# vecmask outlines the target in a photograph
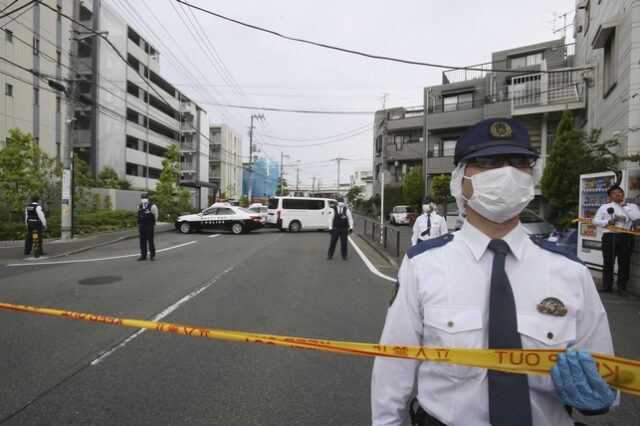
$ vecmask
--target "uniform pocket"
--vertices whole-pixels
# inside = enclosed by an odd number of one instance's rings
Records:
[[[424,313],[424,345],[448,348],[478,348],[483,347],[485,338],[481,309],[459,306],[425,306]],[[451,377],[466,378],[480,374],[486,370],[478,368],[461,366],[439,362],[432,362],[430,367],[434,372]]]

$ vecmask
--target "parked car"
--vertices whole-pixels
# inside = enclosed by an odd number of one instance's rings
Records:
[[[578,230],[574,228],[568,230],[561,233],[560,234],[557,239],[556,244],[562,247],[565,247],[569,251],[577,255],[577,248]]]
[[[540,238],[545,239],[550,236],[554,229],[553,225],[552,225],[530,209],[525,208],[519,215],[521,225],[528,234],[534,235]],[[459,230],[466,219],[465,215],[459,214],[457,209],[451,212],[447,211],[447,218],[451,217],[455,217],[455,230]],[[451,223],[448,219],[447,224]]]
[[[227,230],[235,234],[239,234],[251,231],[262,227],[260,215],[252,211],[245,208],[233,206],[217,206],[215,207],[210,207],[199,213],[180,216],[175,220],[175,228],[182,233],[186,234],[193,231],[209,230]]]
[[[390,213],[389,218],[389,223],[392,225],[406,224],[407,225],[412,224],[415,219],[415,215],[414,210],[411,206],[407,205],[401,205],[397,206],[394,206]]]
[[[267,222],[267,214],[268,208],[260,203],[254,203],[249,206],[248,209],[260,215],[261,217],[261,223],[264,227],[265,226]]]

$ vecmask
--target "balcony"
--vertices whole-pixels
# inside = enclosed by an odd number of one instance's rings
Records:
[[[514,116],[558,111],[562,111],[566,108],[573,109],[582,109],[586,108],[585,95],[585,83],[581,75],[581,71],[576,71],[569,69],[565,69],[552,72],[531,74],[512,78],[512,83],[509,87],[509,97],[511,101],[511,114]]]

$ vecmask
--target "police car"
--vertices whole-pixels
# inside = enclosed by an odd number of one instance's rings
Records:
[[[214,204],[200,213],[180,216],[175,220],[175,229],[184,234],[194,231],[207,230],[227,230],[235,234],[245,233],[262,227],[260,215],[245,208],[227,205],[223,206]]]

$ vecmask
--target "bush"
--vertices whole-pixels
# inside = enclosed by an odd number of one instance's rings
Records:
[[[74,235],[90,234],[101,232],[108,232],[137,227],[137,215],[135,212],[106,210],[100,210],[92,212],[74,212]],[[25,238],[26,234],[26,225],[22,222],[2,222],[0,225],[0,240],[20,240]],[[52,216],[47,218],[47,230],[44,234],[44,238],[55,238],[60,237],[60,216]]]

